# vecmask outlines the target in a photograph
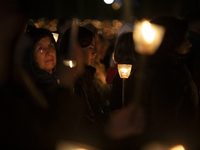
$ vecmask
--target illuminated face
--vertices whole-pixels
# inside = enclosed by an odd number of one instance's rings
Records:
[[[95,48],[95,40],[93,39],[92,43],[88,46],[84,48],[83,49],[86,57],[85,58],[86,62],[85,60],[86,65],[90,66],[94,60],[97,54]]]
[[[51,74],[52,73],[52,69],[56,66],[56,51],[54,43],[51,41],[50,37],[45,37],[43,38],[39,41],[37,42],[35,46],[36,46],[35,49],[35,60],[39,65],[40,69],[42,69],[46,71]]]

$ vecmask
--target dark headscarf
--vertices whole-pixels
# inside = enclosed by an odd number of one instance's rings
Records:
[[[36,47],[35,48],[36,43],[42,39],[42,38],[49,37],[55,46],[55,39],[54,39],[52,34],[48,29],[40,28],[36,28],[31,30],[26,33],[30,39],[30,44],[25,53],[24,62],[24,66],[27,71],[37,77],[42,76],[49,73],[46,72],[46,71],[39,68],[39,64],[36,62],[35,61],[34,51]],[[52,69],[55,70],[55,69],[56,68]]]
[[[164,27],[165,29],[165,34],[162,42],[156,53],[152,56],[152,59],[154,59],[158,60],[162,62],[167,61],[172,61],[173,63],[177,63],[178,60],[184,56],[180,54],[175,50],[184,42],[185,38],[185,36],[187,32],[188,28],[188,24],[186,21],[175,18],[175,17],[162,16],[154,19],[150,22]]]

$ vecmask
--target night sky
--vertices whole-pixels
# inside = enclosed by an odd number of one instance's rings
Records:
[[[27,14],[29,18],[36,19],[43,17],[48,19],[52,19],[59,18],[63,16],[75,17],[81,19],[96,19],[100,20],[107,19],[124,19],[124,10],[127,9],[123,6],[118,10],[114,10],[111,5],[108,5],[103,2],[103,0],[9,0],[11,4],[11,2],[16,3],[19,8],[25,13]],[[131,15],[135,15],[134,16],[139,19],[146,18],[151,18],[158,15],[163,14],[173,15],[178,16],[182,16],[191,10],[196,10],[200,8],[200,0],[127,0],[125,1],[130,1]],[[125,0],[121,0],[122,4]]]

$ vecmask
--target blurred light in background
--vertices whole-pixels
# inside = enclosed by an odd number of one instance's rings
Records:
[[[52,33],[55,40],[55,42],[57,42],[59,35],[58,33]]]
[[[116,10],[120,9],[121,5],[117,3],[113,3],[112,6],[112,8]]]
[[[185,150],[183,146],[182,145],[178,145],[174,147],[169,150]]]
[[[58,144],[56,146],[56,150],[100,150],[96,148],[85,144],[73,142],[71,141],[60,141],[62,142],[58,142]]]
[[[121,9],[119,8],[123,5],[122,4],[121,0],[115,0],[114,4],[113,2],[112,4],[112,8],[116,10]]]
[[[160,45],[162,41],[165,31],[164,27],[153,24],[152,25],[149,21],[145,20],[146,21],[139,22],[135,24],[134,28],[133,37],[135,45],[135,49],[138,53],[143,54],[147,54],[149,55],[154,54]]]
[[[103,1],[107,4],[111,4],[115,1],[113,0],[105,0]]]
[[[147,43],[151,43],[153,40],[155,36],[155,32],[152,28],[150,23],[148,21],[144,21],[142,25],[142,34]]]
[[[123,25],[124,21],[122,20],[105,20],[99,21],[101,20],[96,20],[86,19],[82,21],[81,20],[77,18],[73,18],[72,23],[73,26],[83,26],[90,23],[96,27],[98,31],[99,34],[103,34],[110,40],[116,37],[117,37],[118,32],[119,28]],[[57,26],[58,22],[57,19],[49,20],[48,20],[44,18],[40,18],[39,20],[35,20],[35,21],[31,19],[29,21],[33,22],[33,23],[36,27],[37,28],[44,28],[48,29],[52,32],[55,33],[57,30]]]

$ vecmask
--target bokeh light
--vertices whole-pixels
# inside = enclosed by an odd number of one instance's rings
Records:
[[[107,4],[111,4],[115,1],[113,0],[105,0],[103,1]]]
[[[116,10],[120,9],[121,5],[120,7],[120,4],[116,3],[113,3],[112,6],[112,8]]]
[[[169,150],[185,150],[185,149],[182,145],[178,145],[174,147]]]
[[[96,27],[98,31],[96,32],[99,34],[104,34],[108,39],[112,39],[116,37],[117,37],[118,32],[119,28],[123,25],[124,21],[122,20],[105,20],[99,21],[101,20],[96,20],[86,19],[82,21],[81,20],[77,18],[73,18],[72,22],[72,26],[83,26],[90,23]],[[58,21],[57,19],[50,20],[43,18],[38,19],[40,20],[36,20],[30,19],[29,21],[33,22],[33,23],[36,27],[37,28],[46,28],[50,30],[51,32],[55,32],[57,31],[57,27]]]
[[[143,35],[145,40],[149,43],[150,43],[154,40],[155,34],[154,30],[152,29],[151,24],[147,21],[145,21],[142,25],[142,35]]]

